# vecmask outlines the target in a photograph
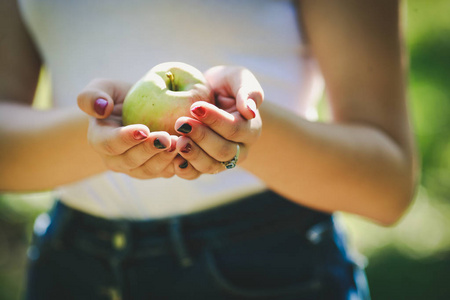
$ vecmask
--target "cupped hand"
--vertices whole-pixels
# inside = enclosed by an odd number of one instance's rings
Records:
[[[122,126],[121,118],[122,112],[122,105],[127,92],[132,85],[119,81],[103,79],[96,79],[87,85],[79,95],[77,99],[79,108],[91,116],[88,132],[88,141],[103,160],[107,168],[116,172],[121,172],[136,178],[147,179],[161,177],[172,177],[175,173],[175,167],[174,160],[178,154],[175,150],[178,137],[170,135],[166,132],[150,132],[147,126],[140,124]]]
[[[226,170],[223,162],[229,161],[235,157],[239,148],[238,164],[246,159],[252,144],[256,142],[261,133],[262,127],[262,121],[257,108],[263,101],[264,96],[262,88],[251,72],[244,68],[219,66],[209,70],[204,74],[216,95],[216,105],[201,101],[194,103],[191,107],[192,117],[182,117],[178,119],[175,125],[176,130],[182,135],[177,142],[177,150],[187,163],[185,168],[176,168],[175,171],[178,176],[189,179],[198,177],[201,173],[214,174]]]
[[[249,120],[255,118],[259,107],[263,103],[264,97],[264,93],[262,88],[258,81],[252,72],[245,68],[238,66],[217,66],[207,70],[204,75],[214,92],[216,97],[216,105],[220,108],[225,110],[231,113],[237,110],[243,118]]]

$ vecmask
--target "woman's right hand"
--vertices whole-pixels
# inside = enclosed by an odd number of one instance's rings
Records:
[[[140,124],[122,126],[122,105],[127,92],[131,88],[131,84],[119,81],[104,79],[95,79],[88,84],[78,96],[77,100],[79,108],[91,116],[88,133],[88,141],[103,160],[107,168],[113,171],[124,173],[139,179],[148,179],[160,177],[170,178],[175,174],[175,166],[173,162],[177,155],[175,150],[178,137],[169,135],[166,131],[151,132],[147,126]]]

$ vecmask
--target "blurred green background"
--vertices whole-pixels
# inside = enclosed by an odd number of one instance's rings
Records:
[[[407,40],[410,56],[410,76],[409,87],[412,118],[422,165],[420,184],[415,201],[403,219],[393,227],[387,228],[381,227],[355,216],[343,214],[343,219],[349,230],[351,243],[368,259],[367,272],[373,300],[402,299],[450,299],[450,123],[450,0],[412,0],[407,2],[406,15]],[[32,230],[32,222],[37,215],[50,207],[52,203],[48,193],[26,194],[0,194],[0,299],[19,299],[24,283],[24,272],[26,265],[26,249]],[[45,78],[45,72],[37,93],[37,99],[49,99],[49,83]],[[37,109],[45,108],[45,102],[37,101],[36,105]]]

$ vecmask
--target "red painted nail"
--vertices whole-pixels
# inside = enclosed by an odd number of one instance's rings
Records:
[[[108,104],[108,101],[104,99],[100,98],[99,98],[95,101],[94,105],[94,109],[96,113],[102,116],[104,115],[106,108]]]
[[[165,151],[169,152],[173,152],[176,148],[176,143],[172,142],[170,148],[169,148]]]
[[[138,130],[134,132],[134,138],[137,140],[142,140],[147,138],[148,137],[146,133],[140,130]]]
[[[189,153],[192,149],[192,145],[189,143],[187,143],[180,151],[183,153]]]
[[[204,117],[206,115],[206,111],[204,107],[200,106],[195,106],[192,110],[191,109],[192,113],[198,117]]]

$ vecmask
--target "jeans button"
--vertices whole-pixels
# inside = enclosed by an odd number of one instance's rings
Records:
[[[122,232],[118,232],[116,233],[115,233],[112,239],[112,243],[115,249],[119,250],[123,249],[126,245],[126,237],[124,233]]]

